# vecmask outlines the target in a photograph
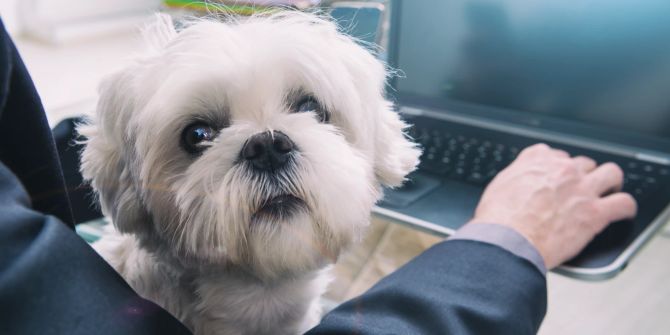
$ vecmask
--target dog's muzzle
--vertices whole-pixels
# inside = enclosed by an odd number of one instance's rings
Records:
[[[259,133],[254,135],[246,141],[241,151],[240,156],[251,164],[257,170],[274,172],[284,167],[290,159],[292,152],[296,149],[295,145],[287,135],[279,131],[268,132]]]

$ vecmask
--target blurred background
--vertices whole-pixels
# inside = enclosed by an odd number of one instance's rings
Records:
[[[183,0],[1,0],[0,5],[0,14],[7,30],[13,38],[30,72],[45,107],[49,121],[53,128],[63,118],[89,113],[94,109],[97,86],[103,76],[122,66],[132,55],[142,51],[143,47],[138,28],[150,21],[156,11],[168,12],[177,18],[186,15],[206,15],[219,10],[218,3],[226,4],[226,11],[246,15],[267,9],[264,5],[283,5],[306,9],[312,7],[322,7],[327,10],[334,1],[326,0],[257,0],[252,6],[240,0],[213,2],[207,6],[204,2]]]

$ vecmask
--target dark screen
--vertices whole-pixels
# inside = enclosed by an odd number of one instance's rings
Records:
[[[395,42],[397,47],[395,64],[405,75],[396,81],[396,90],[402,95],[418,97],[437,105],[453,102],[463,102],[529,114],[579,122],[656,137],[670,139],[670,0],[551,0],[547,1],[497,0],[412,0],[400,2],[400,9],[396,16],[399,25]]]
[[[372,7],[343,7],[334,7],[330,14],[335,20],[344,32],[356,38],[369,43],[377,43],[377,34],[380,22],[382,12],[380,8]]]

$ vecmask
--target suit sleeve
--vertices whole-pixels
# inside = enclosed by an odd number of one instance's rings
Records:
[[[440,243],[425,252],[381,281],[364,294],[345,303],[326,315],[320,324],[308,332],[308,334],[513,334],[536,334],[546,312],[547,296],[545,276],[530,262],[496,245],[470,240],[454,240]]]
[[[158,306],[138,296],[113,269],[74,233],[72,216],[53,140],[38,96],[14,46],[4,30],[0,20],[0,334],[187,334],[188,330],[169,314]]]
[[[23,187],[8,169],[0,162],[0,334],[189,334],[188,330],[169,314],[158,306],[138,296],[112,268],[66,225],[54,217],[31,210],[29,198]]]

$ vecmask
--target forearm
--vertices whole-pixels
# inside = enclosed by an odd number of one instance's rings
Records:
[[[179,322],[158,306],[139,297],[112,268],[107,265],[91,248],[70,229],[56,218],[33,210],[27,193],[16,177],[0,161],[0,334],[36,334],[40,333],[63,334],[184,334],[189,333]]]
[[[342,305],[327,315],[319,326],[313,329],[309,334],[343,333],[377,334],[381,333],[432,334],[436,333],[453,334],[536,334],[546,311],[546,283],[544,275],[529,261],[495,245],[469,240],[454,240],[440,243],[427,251],[380,282],[363,295]]]

